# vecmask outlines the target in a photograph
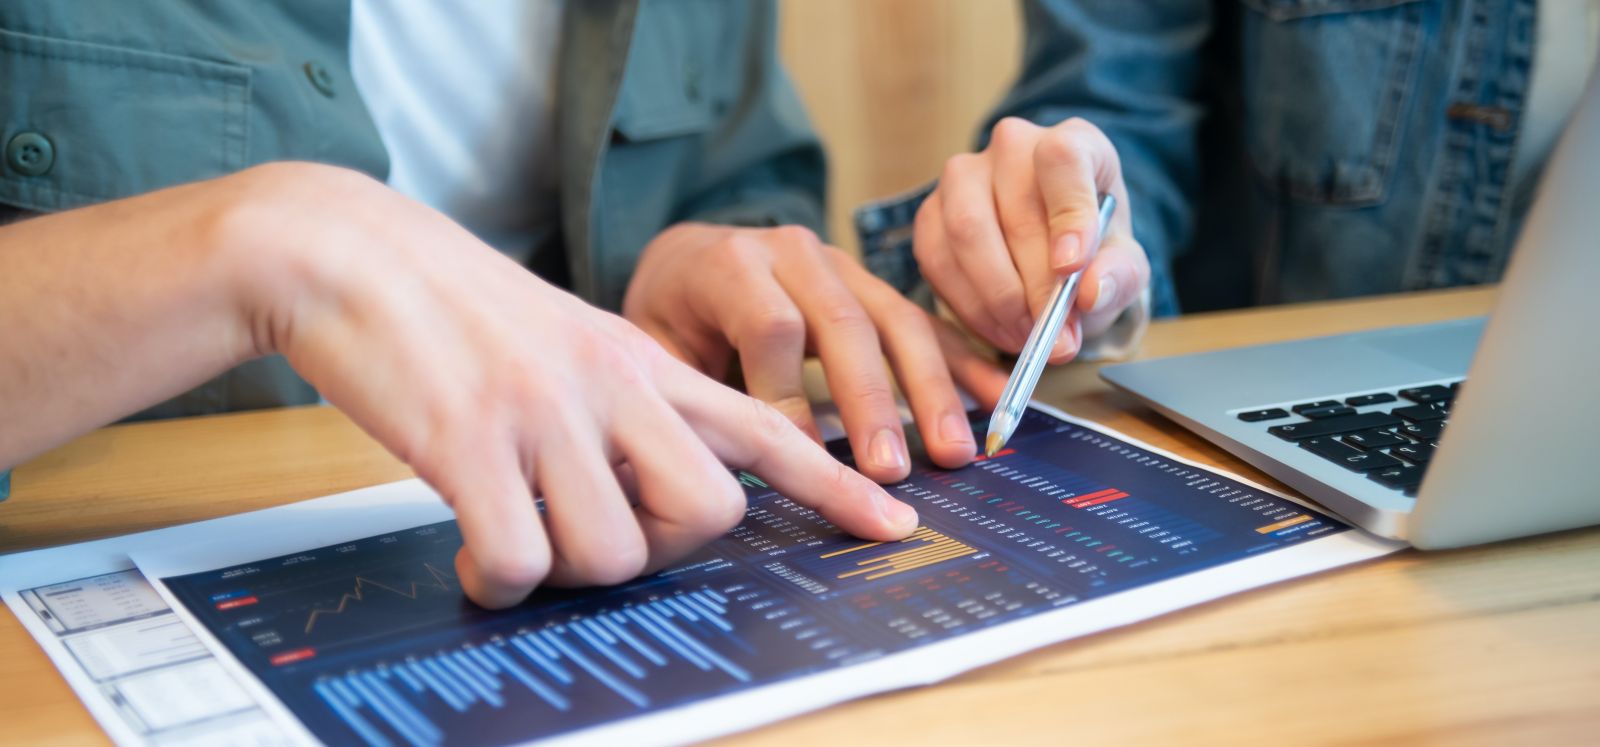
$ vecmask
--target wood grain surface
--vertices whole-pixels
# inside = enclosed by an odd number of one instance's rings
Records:
[[[1378,561],[1259,590],[1101,635],[1048,647],[935,685],[868,698],[726,739],[728,745],[849,744],[1092,744],[1595,743],[1600,717],[1600,530],[1583,530],[1440,554],[1404,552]],[[313,407],[104,428],[37,459],[16,471],[13,499],[0,505],[0,551],[9,552],[198,520],[400,479],[410,473],[333,409]],[[1149,357],[1484,313],[1493,300],[1493,290],[1458,290],[1363,300],[1190,316],[1153,325],[1140,355]],[[0,614],[0,744],[106,744],[105,738],[18,621]],[[1271,480],[1099,382],[1094,365],[1073,364],[1047,374],[1040,398],[1186,456],[1271,484]]]

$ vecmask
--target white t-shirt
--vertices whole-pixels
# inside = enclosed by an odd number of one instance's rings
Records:
[[[389,186],[439,210],[491,245],[521,261],[527,258],[538,236],[556,219],[557,167],[554,135],[555,72],[563,7],[562,0],[353,0],[350,53],[353,77],[390,156]]]

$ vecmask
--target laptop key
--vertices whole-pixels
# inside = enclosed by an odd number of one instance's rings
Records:
[[[1418,422],[1408,423],[1398,428],[1397,432],[1415,440],[1429,442],[1436,441],[1442,432],[1445,421],[1433,420]]]
[[[1375,470],[1367,473],[1369,478],[1391,488],[1405,490],[1409,493],[1421,482],[1425,471],[1423,467],[1415,466],[1400,466]]]
[[[1355,471],[1361,471],[1398,466],[1403,464],[1398,460],[1379,451],[1363,451],[1345,444],[1331,437],[1318,437],[1301,441],[1300,446],[1342,466]]]
[[[1376,429],[1348,434],[1342,437],[1343,442],[1365,450],[1383,448],[1400,444],[1406,444],[1410,442],[1388,431]]]
[[[1430,461],[1436,447],[1425,443],[1400,445],[1390,449],[1389,453],[1413,464],[1425,464]]]
[[[1415,422],[1445,419],[1448,414],[1447,409],[1440,406],[1443,402],[1433,404],[1421,404],[1394,408],[1391,413],[1408,421]]]
[[[1392,427],[1401,424],[1401,420],[1391,414],[1380,412],[1370,412],[1281,425],[1268,428],[1268,432],[1277,437],[1292,441],[1298,441],[1310,438]]]
[[[1368,451],[1354,457],[1345,457],[1340,463],[1349,470],[1366,472],[1376,469],[1389,468],[1404,465],[1401,461],[1379,451]]]
[[[1399,396],[1410,401],[1420,404],[1449,400],[1455,395],[1448,386],[1438,385],[1430,385],[1421,387],[1399,390]]]
[[[1259,410],[1249,411],[1238,413],[1237,417],[1242,421],[1249,422],[1256,422],[1283,418],[1288,417],[1289,413],[1285,410],[1281,408],[1269,408]]]
[[[1310,419],[1321,419],[1331,417],[1350,415],[1357,413],[1355,408],[1349,406],[1336,404],[1328,407],[1308,409],[1300,413],[1304,417]]]
[[[1337,461],[1347,456],[1361,455],[1363,451],[1343,443],[1332,436],[1324,436],[1305,439],[1299,442],[1300,447],[1326,458]]]
[[[1336,400],[1324,400],[1293,405],[1291,409],[1294,413],[1303,415],[1305,411],[1310,410],[1338,406],[1343,404]]]
[[[1355,407],[1392,402],[1396,401],[1395,395],[1387,393],[1374,393],[1376,394],[1359,395],[1347,398],[1344,404]]]

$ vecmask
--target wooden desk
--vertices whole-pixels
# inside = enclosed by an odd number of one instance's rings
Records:
[[[1171,743],[1291,744],[1359,741],[1481,743],[1549,741],[1594,743],[1600,720],[1600,530],[1586,530],[1461,551],[1427,554],[1413,552],[1235,597],[1103,635],[1049,647],[935,686],[869,698],[724,740],[728,744],[931,743]],[[18,469],[14,497],[0,508],[0,551],[13,551],[208,518],[407,477],[409,473],[331,408],[298,409],[104,428]],[[1189,317],[1153,325],[1143,354],[1153,356],[1483,313],[1493,291],[1472,290]],[[17,621],[0,614],[0,743],[105,744],[105,738]],[[1271,483],[1269,479],[1099,383],[1093,366],[1077,365],[1049,374],[1041,398],[1170,450]]]

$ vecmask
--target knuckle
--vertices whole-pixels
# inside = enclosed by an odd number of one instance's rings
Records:
[[[1012,116],[1007,116],[998,121],[992,129],[991,143],[996,147],[1007,148],[1023,142],[1031,141],[1039,130],[1039,126],[1023,118]]]
[[[1079,161],[1083,144],[1079,133],[1069,127],[1071,120],[1061,126],[1048,130],[1037,142],[1034,153],[1036,162],[1055,164],[1073,164]]]
[[[635,538],[627,541],[611,542],[596,541],[598,537],[589,537],[580,550],[566,554],[563,559],[575,578],[584,583],[606,586],[622,583],[638,576],[643,572],[648,562],[648,553],[642,541]]]
[[[757,399],[746,397],[746,410],[745,417],[746,429],[753,443],[759,450],[764,452],[780,447],[791,439],[796,431],[796,427],[790,419],[777,409]]]
[[[1048,230],[1036,207],[1029,206],[1026,211],[1022,210],[1002,211],[1000,218],[1005,235],[1014,242],[1027,242],[1048,236]]]
[[[522,589],[534,589],[549,576],[552,560],[548,551],[541,548],[523,548],[514,553],[500,553],[482,558],[474,558],[480,572],[486,581],[498,587]]]
[[[829,496],[847,496],[859,493],[859,481],[866,479],[860,474],[838,462],[834,461],[827,471],[827,475],[819,475],[825,488],[819,494]]]
[[[983,156],[973,153],[959,153],[947,159],[941,172],[941,183],[959,181],[977,169]]]
[[[881,404],[889,403],[891,407],[894,400],[894,388],[880,372],[875,370],[873,372],[857,374],[851,384],[852,397],[861,401]]]
[[[1082,144],[1089,145],[1109,144],[1109,140],[1101,129],[1089,121],[1080,117],[1072,117],[1064,122],[1061,129]]]
[[[803,393],[795,393],[768,401],[769,404],[790,419],[797,427],[801,427],[803,420],[809,416],[811,404]]]
[[[599,325],[588,334],[575,335],[571,340],[581,366],[580,372],[602,371],[619,378],[625,383],[638,383],[643,377],[638,351],[650,347],[659,347],[643,333],[625,322]]]
[[[720,482],[722,489],[711,491],[714,493],[705,512],[705,527],[707,536],[715,537],[725,533],[743,521],[749,508],[744,491],[735,481],[725,476]]]
[[[738,347],[745,349],[753,346],[765,348],[803,346],[806,332],[805,320],[798,310],[791,305],[779,305],[764,307],[749,316],[746,325],[745,339],[740,340]]]
[[[868,313],[855,298],[847,293],[835,293],[821,300],[820,307],[820,323],[831,330],[846,334],[855,334],[870,333],[876,335]]]
[[[945,230],[952,240],[959,244],[970,244],[981,240],[985,235],[987,226],[985,220],[981,214],[972,208],[964,206],[952,206],[946,209],[945,224]]]
[[[885,312],[890,326],[898,333],[921,336],[932,336],[934,332],[932,321],[926,311],[921,307],[899,296]]]
[[[760,241],[746,233],[738,233],[718,243],[712,250],[716,262],[730,269],[736,276],[743,277],[767,271],[766,246]]]
[[[776,243],[798,246],[817,246],[821,244],[820,237],[811,229],[802,225],[794,224],[787,224],[768,229],[768,232]]]

